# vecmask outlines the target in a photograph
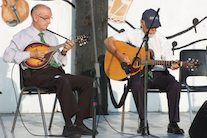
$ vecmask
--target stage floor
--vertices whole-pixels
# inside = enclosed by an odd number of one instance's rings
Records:
[[[98,124],[98,129],[99,134],[94,137],[99,138],[136,138],[143,137],[136,133],[138,126],[138,117],[137,113],[131,112],[125,112],[125,123],[123,132],[121,132],[121,113],[117,112],[115,113],[109,113],[109,115],[98,115],[96,120]],[[13,122],[14,114],[5,114],[1,113],[1,117],[3,121],[6,130],[7,138],[45,138],[42,123],[41,114],[21,114],[23,120],[23,124],[19,116],[18,117],[15,128],[14,133],[11,133],[12,124]],[[153,112],[149,112],[147,115],[149,126],[150,134],[152,134],[147,137],[173,138],[189,138],[188,130],[191,124],[189,117],[189,113],[180,113],[181,122],[177,124],[185,131],[184,135],[180,135],[172,134],[167,133],[168,117],[168,113]],[[55,113],[52,127],[50,132],[49,130],[49,135],[61,135],[63,129],[64,123],[63,118],[61,113]],[[93,119],[88,119],[83,122],[89,127],[92,128],[93,123]],[[50,113],[45,114],[47,126],[49,125],[50,117]],[[0,128],[0,138],[5,138],[3,133],[2,128]],[[84,135],[80,138],[90,138],[93,136],[84,136]],[[57,138],[57,136],[50,136],[50,138]],[[192,115],[195,116],[196,112]],[[64,138],[63,136],[59,138]],[[26,127],[25,129],[24,124]],[[49,136],[46,137],[49,138]]]

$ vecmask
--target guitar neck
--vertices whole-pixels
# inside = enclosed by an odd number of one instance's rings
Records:
[[[182,62],[169,61],[159,60],[155,60],[149,59],[148,64],[149,65],[166,65],[164,66],[169,67],[173,64],[177,64],[181,66],[182,66]],[[145,65],[145,59],[141,59],[141,64],[144,65]]]

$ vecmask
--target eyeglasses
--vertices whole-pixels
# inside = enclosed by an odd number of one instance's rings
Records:
[[[40,16],[40,15],[36,15],[41,18],[45,21],[53,19],[52,17],[48,17],[46,18]]]

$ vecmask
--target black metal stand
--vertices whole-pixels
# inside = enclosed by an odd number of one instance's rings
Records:
[[[98,99],[98,105],[101,106],[102,100],[101,102],[101,97],[100,82],[100,65],[98,61],[97,50],[96,43],[96,39],[95,26],[94,19],[93,4],[93,0],[91,0],[91,6],[92,22],[92,28],[93,32],[94,46],[95,58],[95,62],[94,66],[96,71],[96,77],[97,85],[97,89],[98,93],[97,91],[98,97],[97,95]],[[96,126],[96,107],[94,107],[93,124],[93,133],[92,138],[95,138]],[[94,100],[94,105],[96,102],[95,103],[96,99],[94,99]],[[101,111],[101,108],[100,109]]]

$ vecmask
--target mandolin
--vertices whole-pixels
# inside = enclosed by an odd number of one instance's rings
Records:
[[[48,65],[52,57],[58,49],[65,46],[65,43],[55,46],[49,46],[45,44],[41,43],[33,43],[29,45],[23,50],[25,51],[29,51],[40,50],[45,51],[45,56],[42,60],[33,58],[31,58],[25,61],[23,61],[26,66],[31,69],[41,69]],[[83,45],[87,44],[89,37],[89,35],[82,35],[77,37],[76,38],[76,39],[71,41],[71,42],[75,42],[78,43],[79,46],[83,46]]]

